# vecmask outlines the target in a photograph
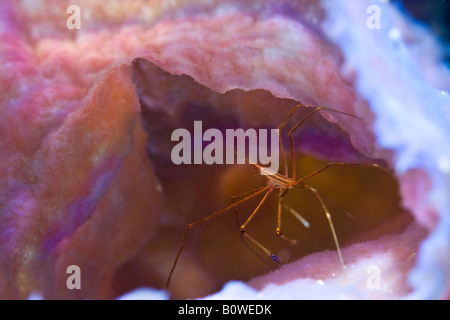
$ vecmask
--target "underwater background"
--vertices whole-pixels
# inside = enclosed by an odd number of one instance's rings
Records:
[[[448,66],[450,63],[450,5],[449,1],[443,0],[432,0],[428,1],[416,0],[397,0],[392,2],[400,8],[402,8],[412,16],[412,17],[431,29],[433,33],[437,35],[444,43],[445,49],[444,48],[445,60]]]

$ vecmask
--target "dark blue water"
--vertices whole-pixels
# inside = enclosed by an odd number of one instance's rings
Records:
[[[405,11],[411,16],[425,25],[442,40],[445,51],[445,59],[448,65],[450,65],[450,0],[394,0],[393,2]]]

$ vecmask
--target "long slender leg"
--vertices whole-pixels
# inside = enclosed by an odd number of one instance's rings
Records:
[[[331,215],[328,210],[318,191],[314,188],[307,185],[303,185],[306,189],[310,190],[316,197],[325,213],[327,220],[328,220],[331,231],[338,254],[342,267],[345,269],[345,266],[341,251],[338,240],[337,236],[332,220]]]
[[[324,107],[318,107],[311,112],[303,119],[294,126],[289,132],[290,151],[291,155],[292,169],[292,180],[296,180],[295,158],[294,145],[292,136],[294,131],[302,125],[306,121],[310,118],[316,113],[322,110],[342,114],[356,119],[360,119],[359,118],[353,115],[340,111]]]
[[[263,189],[267,189],[267,186],[263,186],[252,190],[251,191],[247,191],[239,195],[233,196],[231,198],[232,204],[233,204],[243,198],[247,197],[252,194],[262,190]]]
[[[283,204],[283,207],[293,215],[305,228],[309,228],[310,226],[309,222],[303,217],[301,215],[298,211],[291,207],[285,204]]]
[[[272,191],[273,191],[274,187],[269,187],[269,188],[265,195],[253,212],[245,222],[241,225],[240,230],[241,234],[244,236],[255,245],[260,249],[275,262],[280,263],[279,257],[275,255],[269,250],[262,245],[256,240],[248,234],[245,231],[245,229],[248,224],[254,217],[268,197]]]
[[[240,232],[239,233],[240,237],[243,244],[264,263],[269,267],[270,267],[269,263],[255,250],[245,241],[244,236],[245,235]],[[239,216],[238,207],[234,207],[236,222],[238,229],[241,225],[241,224],[239,220]],[[231,197],[231,199],[232,203],[245,196],[249,193],[247,192],[240,195]],[[249,191],[252,192],[254,191]]]
[[[232,195],[231,200],[232,204],[233,204],[241,199],[261,190],[265,188],[267,188],[267,185],[266,187],[262,187],[249,191],[243,193],[239,195],[233,196]],[[241,225],[239,221],[238,212],[238,208],[236,207],[234,207],[235,214],[238,227],[239,229]],[[242,234],[240,231],[241,238],[242,240]]]
[[[298,185],[302,183],[304,181],[326,170],[331,167],[342,166],[365,166],[377,168],[382,170],[388,173],[393,173],[391,172],[385,168],[377,164],[354,163],[336,162],[334,163],[329,163],[320,169],[311,173],[304,177],[300,179],[295,181],[294,185]]]
[[[283,142],[282,136],[280,131],[282,126],[281,125],[278,127],[279,143],[281,151],[281,155],[283,160],[284,171],[284,175],[287,177],[289,176],[288,169],[287,159],[286,154],[285,148]]]
[[[317,190],[310,186],[304,184],[304,181],[326,170],[331,167],[340,166],[366,166],[381,169],[386,172],[391,174],[391,172],[385,168],[377,164],[352,163],[338,162],[334,163],[329,163],[320,169],[294,182],[294,186],[305,188],[309,190],[314,193],[316,197],[319,201],[326,215],[338,253],[341,264],[345,269],[345,265],[342,256],[339,244],[333,223],[332,222],[331,216],[321,196]]]
[[[255,245],[268,256],[274,261],[278,263],[280,262],[279,258],[275,255],[271,253],[271,251],[266,248],[262,245],[255,239],[241,229],[240,235],[241,234],[242,240],[244,237],[247,239]],[[238,196],[236,196],[232,197],[232,202],[237,201],[235,200],[246,195],[246,193],[243,194]],[[283,235],[279,234],[281,237],[290,242],[292,242],[290,241],[297,242],[295,241],[283,236]],[[237,209],[237,207],[235,207],[236,219],[239,224]],[[250,246],[249,248],[259,257],[260,257]],[[256,208],[254,214],[253,212],[253,216],[259,209],[260,208]],[[262,203],[265,199],[263,199],[260,204],[261,205]],[[280,194],[282,197],[282,193],[280,190]],[[280,226],[280,223],[278,223],[278,226]],[[254,217],[250,217],[249,219],[253,218]],[[249,222],[248,220],[246,224]]]
[[[276,234],[282,239],[288,242],[292,245],[293,245],[299,242],[286,236],[281,232],[281,217],[283,202],[283,191],[280,187],[280,191],[278,199],[278,210],[277,221]]]
[[[272,253],[271,251],[266,248],[257,241],[247,233],[243,232],[243,236],[244,236],[261,250],[275,262],[280,263],[280,258]]]
[[[231,200],[232,204],[233,204],[243,198],[248,196],[265,188],[267,188],[267,185],[266,187],[262,187],[249,191],[243,193],[239,195],[233,196],[232,195]],[[236,207],[234,207],[235,214],[238,227],[240,228],[241,225],[239,221],[238,212],[238,208]],[[242,235],[241,233],[241,237],[242,239]]]
[[[166,289],[169,285],[174,271],[184,247],[186,242],[187,236],[192,227],[201,223],[205,222],[218,216],[237,206],[246,201],[270,189],[269,185],[265,187],[260,189],[238,201],[218,211],[217,211],[206,217],[194,222],[187,225],[178,251],[175,259],[166,282]]]
[[[303,105],[298,105],[292,110],[291,110],[285,120],[278,126],[279,138],[279,142],[281,151],[282,159],[283,157],[284,170],[284,174],[287,178],[289,175],[288,170],[288,166],[286,153],[282,138],[281,131],[282,128],[286,126],[287,123],[294,113],[301,107],[303,107]]]
[[[261,201],[258,205],[253,212],[245,222],[241,225],[240,230],[242,232],[244,232],[246,227],[248,224],[253,218],[259,210],[270,194],[273,191],[274,187],[266,187],[269,188],[268,190]],[[264,187],[263,191],[265,189]]]

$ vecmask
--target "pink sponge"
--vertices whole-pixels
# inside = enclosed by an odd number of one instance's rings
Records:
[[[450,295],[450,164],[449,133],[450,75],[440,61],[440,48],[433,36],[404,16],[389,3],[378,3],[382,18],[381,29],[367,28],[367,9],[373,1],[348,2],[343,0],[179,1],[172,8],[164,2],[142,1],[110,1],[104,6],[90,0],[80,1],[83,17],[81,30],[68,30],[65,23],[68,16],[64,2],[55,0],[39,2],[3,0],[0,5],[0,59],[2,66],[0,96],[0,252],[0,298],[24,298],[33,292],[40,292],[44,298],[110,298],[123,291],[143,285],[161,287],[173,261],[175,241],[161,241],[154,235],[159,231],[178,240],[185,225],[202,209],[220,200],[206,196],[195,209],[189,201],[181,203],[186,215],[170,216],[172,202],[165,208],[161,204],[176,192],[159,183],[173,171],[153,169],[162,162],[151,163],[147,153],[160,146],[161,134],[145,134],[141,116],[146,112],[164,116],[170,126],[176,127],[183,119],[178,111],[194,104],[179,98],[198,93],[212,113],[246,126],[278,126],[291,104],[331,107],[358,117],[362,120],[324,113],[322,117],[335,125],[351,147],[345,156],[380,159],[392,170],[400,185],[403,206],[416,220],[405,231],[401,228],[370,242],[355,244],[343,249],[347,269],[339,273],[335,251],[316,253],[251,282],[254,287],[233,283],[223,289],[238,298],[263,296],[293,298],[303,297],[364,298],[444,298]],[[216,287],[210,283],[219,276],[204,273],[195,246],[183,264],[192,269],[185,288],[195,290],[195,284],[205,283],[208,293]],[[136,93],[135,58],[147,59],[152,67],[143,72],[151,85]],[[67,266],[79,264],[85,284],[80,291],[67,290]],[[177,174],[176,184],[188,193],[199,187],[198,177],[190,172]],[[262,88],[254,94],[241,94]],[[278,103],[267,103],[276,96]],[[324,159],[330,155],[322,148]],[[188,75],[191,82],[183,86]]]

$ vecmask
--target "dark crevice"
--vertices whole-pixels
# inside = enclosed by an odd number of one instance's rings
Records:
[[[146,251],[125,266],[121,272],[132,272],[136,284],[141,277],[144,285],[162,288],[167,276],[186,225],[229,205],[232,197],[264,185],[265,181],[251,165],[174,165],[169,154],[176,143],[170,140],[173,129],[186,128],[192,132],[193,121],[202,120],[205,131],[208,127],[223,130],[230,128],[274,128],[282,122],[297,103],[292,100],[275,98],[265,90],[244,91],[235,89],[224,94],[216,93],[197,83],[191,77],[171,75],[144,60],[136,60],[134,64],[134,79],[142,107],[142,120],[149,137],[147,149],[149,157],[162,184],[167,202],[167,210],[162,214],[160,232],[153,238]],[[357,241],[374,239],[385,233],[395,232],[404,227],[398,220],[411,221],[410,215],[401,209],[397,182],[393,176],[375,167],[354,166],[342,168],[332,168],[310,179],[307,183],[319,191],[333,215],[333,219],[342,247]],[[170,289],[175,298],[194,298],[214,292],[230,279],[245,280],[277,268],[277,263],[261,261],[261,254],[256,255],[242,242],[234,210],[192,229]],[[335,248],[327,220],[320,205],[312,194],[301,190],[291,190],[285,197],[286,204],[298,210],[311,225],[308,230],[291,215],[284,213],[282,222],[284,234],[299,241],[297,245],[290,245],[275,235],[277,204],[277,192],[273,193],[252,222],[246,231],[281,258],[284,263],[296,260],[310,253]],[[352,145],[348,135],[336,124],[330,123],[318,114],[306,122],[295,134],[298,177],[307,175],[332,161],[346,161],[364,163],[382,162],[368,159],[360,154]],[[238,207],[239,221],[243,222],[255,208],[260,200],[256,198]],[[312,109],[305,109],[290,120],[283,131],[284,143],[288,147],[286,132]],[[153,266],[155,257],[160,260]]]

